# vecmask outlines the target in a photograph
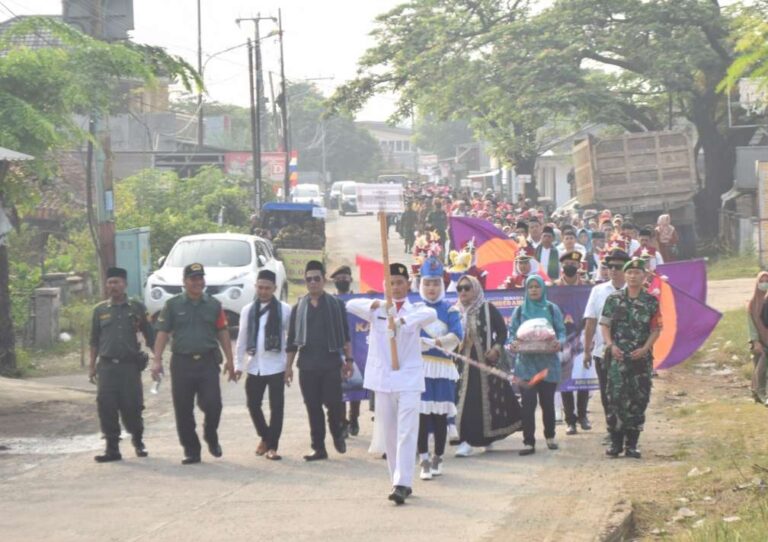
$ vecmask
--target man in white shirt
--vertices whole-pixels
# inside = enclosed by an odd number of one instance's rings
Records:
[[[235,377],[238,381],[244,372],[248,373],[245,384],[248,409],[260,440],[255,454],[271,460],[281,459],[277,452],[283,424],[287,334],[291,312],[291,306],[275,298],[276,276],[272,271],[263,270],[259,272],[256,284],[256,299],[241,309],[240,320],[240,332],[237,340],[235,362]],[[268,425],[262,409],[263,396],[267,387],[269,391],[270,420]]]
[[[627,253],[621,250],[613,249],[605,258],[605,265],[607,266],[610,280],[595,286],[591,291],[584,314],[585,325],[584,336],[584,362],[585,368],[589,368],[594,360],[600,388],[602,406],[607,420],[608,400],[606,391],[607,381],[607,367],[603,364],[604,354],[604,343],[602,335],[597,327],[606,301],[611,294],[625,287],[625,280],[623,266],[630,259]],[[586,412],[586,405],[583,406]]]
[[[388,498],[400,506],[411,495],[417,447],[421,394],[425,390],[424,363],[422,357],[420,331],[438,319],[436,311],[422,303],[412,304],[407,300],[409,288],[409,276],[405,265],[395,263],[390,266],[392,295],[394,306],[387,311],[385,303],[379,300],[354,299],[347,302],[347,310],[370,323],[369,343],[364,380],[364,387],[375,392],[375,424],[382,424],[389,470],[393,490]],[[399,369],[393,369],[390,339],[394,335],[399,365]],[[395,332],[389,329],[388,315],[395,319]]]
[[[560,257],[567,253],[572,253],[576,251],[582,254],[582,259],[586,258],[587,252],[584,246],[577,242],[577,235],[576,230],[570,227],[566,227],[562,229],[562,242],[557,247]]]

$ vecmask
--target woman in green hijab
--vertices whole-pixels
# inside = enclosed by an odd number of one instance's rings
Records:
[[[543,353],[518,352],[515,373],[518,379],[525,382],[529,381],[538,373],[547,368],[548,373],[545,379],[531,387],[521,384],[524,448],[519,455],[529,455],[535,453],[535,413],[537,402],[541,403],[545,439],[549,450],[555,450],[559,448],[555,440],[555,409],[554,398],[561,375],[561,365],[559,353],[566,340],[566,333],[562,313],[558,306],[547,299],[547,288],[542,278],[536,274],[527,278],[525,285],[525,298],[523,304],[515,309],[510,322],[508,334],[508,341],[513,352],[518,351],[520,343],[517,339],[517,331],[524,322],[533,319],[546,319],[555,332],[558,342],[553,341],[551,352]]]

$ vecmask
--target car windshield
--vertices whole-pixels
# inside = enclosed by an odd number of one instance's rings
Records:
[[[250,245],[247,241],[216,239],[198,239],[181,242],[175,246],[168,258],[167,265],[174,267],[183,267],[191,263],[200,263],[207,267],[239,267],[251,264],[252,256]]]
[[[352,195],[356,194],[356,185],[352,184],[348,185],[343,186],[342,190],[342,194],[347,195]]]
[[[319,191],[317,187],[301,186],[297,186],[294,193],[295,196],[303,197],[312,196],[319,196]]]

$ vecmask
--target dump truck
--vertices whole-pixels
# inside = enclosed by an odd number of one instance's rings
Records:
[[[615,137],[599,138],[591,135],[574,146],[573,153],[576,193],[580,208],[606,208],[616,213],[631,217],[632,222],[638,226],[655,225],[659,215],[669,213],[680,238],[678,259],[685,259],[695,256],[695,211],[693,198],[698,189],[692,142],[687,133],[676,131],[659,131],[627,134]]]

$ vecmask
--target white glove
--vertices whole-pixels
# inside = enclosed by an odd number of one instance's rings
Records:
[[[422,347],[421,348],[422,352],[424,352],[428,351],[434,347],[436,345],[435,340],[430,338],[422,337],[421,339],[421,343]]]

